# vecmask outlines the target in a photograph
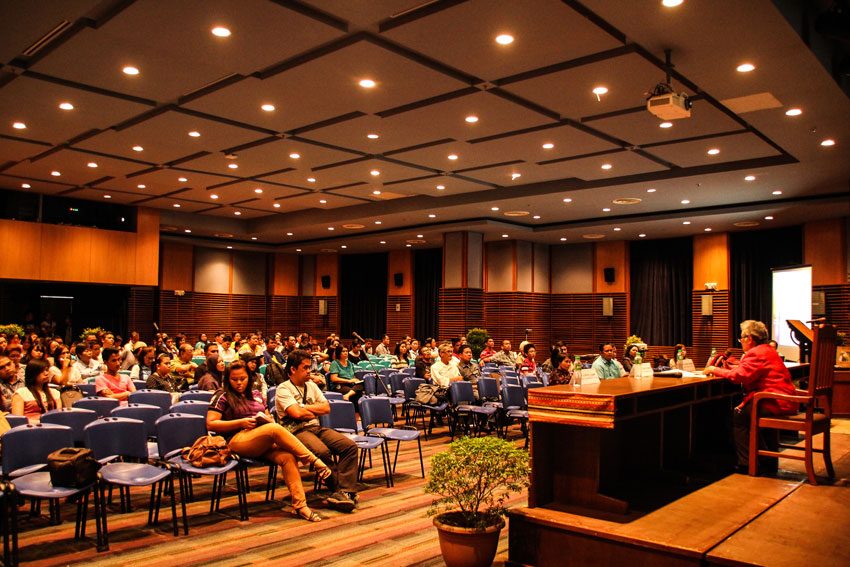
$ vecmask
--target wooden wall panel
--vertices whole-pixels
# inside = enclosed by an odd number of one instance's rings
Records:
[[[699,291],[704,290],[704,283],[713,282],[717,283],[717,289],[729,290],[729,272],[730,268],[729,257],[729,242],[728,233],[696,235],[693,239],[693,291]]]
[[[124,338],[129,340],[129,332],[135,331],[139,332],[141,340],[149,345],[153,345],[153,337],[154,307],[155,289],[152,287],[131,287],[128,299],[128,313],[127,322],[128,336]]]
[[[842,284],[844,285],[822,286],[813,286],[813,291],[823,291],[825,296],[825,302],[827,322],[836,326],[838,331],[845,333],[850,337],[850,284]]]
[[[465,336],[469,328],[484,327],[484,290],[467,288],[451,289],[442,288],[439,293],[439,340],[448,339],[454,337]]]
[[[838,285],[847,283],[847,268],[845,264],[847,256],[845,249],[846,241],[845,229],[846,225],[846,218],[831,219],[807,223],[803,226],[804,238],[804,264],[812,264],[812,286],[819,286]]]
[[[316,256],[315,296],[320,297],[337,297],[338,293],[339,277],[338,278],[339,266],[339,256],[335,254],[325,254]],[[321,284],[321,280],[322,276],[330,276],[330,288],[324,289]]]
[[[0,219],[0,241],[3,245],[3,262],[0,262],[0,278],[17,279],[39,279],[41,275],[40,260],[42,256],[42,224]],[[57,247],[56,252],[62,249]],[[70,250],[63,253],[68,254]]]
[[[404,336],[413,334],[413,324],[412,295],[390,295],[387,297],[386,326],[386,332],[394,341]]]
[[[629,291],[628,241],[615,241],[613,242],[599,242],[595,244],[594,264],[595,262],[594,292],[599,293],[609,294],[614,293],[624,293]],[[605,283],[604,268],[615,268],[615,281],[611,283]]]
[[[707,361],[712,349],[715,348],[720,352],[735,345],[733,337],[738,335],[731,332],[730,313],[730,295],[728,290],[719,290],[714,292],[708,291],[695,291],[692,295],[692,344],[689,348],[689,357],[693,360],[696,367],[700,368]],[[703,295],[713,295],[712,306],[713,315],[709,317],[701,316],[702,299]],[[668,350],[672,352],[672,348]]]
[[[136,254],[135,284],[148,286],[157,285],[159,273],[159,210],[141,207],[137,211]]]
[[[296,295],[289,295],[287,296],[272,296],[268,298],[268,305],[267,326],[270,332],[280,332],[286,334],[295,334],[308,330],[301,325],[301,298]]]
[[[134,251],[136,245],[137,237],[135,233],[112,231],[100,231],[92,235],[90,254],[90,270],[88,280],[93,283],[133,284],[136,276],[136,255]]]
[[[272,296],[297,296],[299,293],[299,265],[298,256],[293,254],[279,253],[273,254],[273,262],[272,281],[270,287]]]
[[[536,359],[541,362],[548,357],[551,343],[550,332],[551,322],[550,295],[543,293],[517,292],[487,292],[484,298],[485,305],[484,326],[499,346],[504,339],[511,340],[513,350],[518,351],[520,344],[526,337],[525,330],[529,328],[533,331],[528,334],[528,340],[536,345],[537,353]]]
[[[97,230],[79,227],[42,224],[42,230],[39,279],[50,281],[61,281],[88,282],[91,274],[91,257],[92,239]]]
[[[627,325],[628,305],[628,297],[626,293],[607,293],[603,294],[551,294],[551,327],[550,338],[552,342],[562,340],[568,345],[571,354],[589,354],[598,352],[598,345],[605,341],[611,341],[616,345],[622,346],[629,334]],[[614,298],[614,317],[602,317],[602,296]]]
[[[487,292],[508,292],[516,290],[517,274],[516,257],[517,259],[516,241],[494,241],[485,244],[485,266],[486,274],[485,283]]]
[[[408,296],[412,294],[413,279],[412,258],[412,250],[406,250],[392,251],[388,253],[388,294]],[[395,286],[394,275],[397,273],[402,274],[403,282],[401,286]]]
[[[167,290],[183,290],[188,291],[193,290],[194,260],[194,250],[192,245],[170,242],[162,242],[160,257],[161,259],[160,267],[159,288]]]
[[[316,340],[323,342],[326,336],[333,332],[339,332],[339,303],[337,297],[301,297],[301,328],[306,331],[311,332]],[[327,315],[323,316],[319,315],[319,300],[326,300],[328,304],[327,307]]]

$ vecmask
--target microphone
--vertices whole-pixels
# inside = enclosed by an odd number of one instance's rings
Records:
[[[366,341],[356,332],[352,332],[352,336],[360,341],[365,344]]]
[[[826,322],[827,318],[825,317],[821,317],[806,322],[809,323],[817,323]]]

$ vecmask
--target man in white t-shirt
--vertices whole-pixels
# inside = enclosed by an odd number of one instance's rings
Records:
[[[440,359],[431,365],[431,379],[433,384],[442,387],[448,388],[451,381],[460,380],[461,376],[457,364],[452,363],[453,350],[451,344],[445,343],[440,345],[438,350]]]

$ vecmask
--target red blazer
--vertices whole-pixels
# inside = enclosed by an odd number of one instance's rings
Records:
[[[766,343],[754,347],[744,354],[739,365],[732,369],[717,368],[715,372],[716,376],[727,378],[734,383],[742,384],[745,394],[744,400],[739,407],[748,404],[756,392],[771,392],[794,395],[795,389],[788,371],[778,353]],[[759,404],[765,411],[775,414],[791,414],[798,412],[798,404],[780,400],[764,400]]]

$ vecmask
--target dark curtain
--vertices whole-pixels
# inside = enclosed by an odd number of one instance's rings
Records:
[[[342,255],[340,265],[341,272],[340,281],[340,332],[342,339],[348,341],[353,330],[364,337],[380,338],[386,330],[386,317],[388,282],[388,256],[385,252],[376,254]]]
[[[436,337],[438,329],[439,319],[438,307],[439,291],[442,281],[442,248],[414,250],[414,336],[422,340],[428,337]]]
[[[732,233],[730,237],[731,262],[732,328],[733,336],[737,337],[740,322],[751,319],[762,321],[770,328],[772,313],[772,269],[803,264],[803,247],[802,226],[795,227],[758,231]]]
[[[683,238],[648,241],[635,241],[630,243],[630,303],[631,333],[639,336],[648,344],[656,345],[691,344],[692,336],[692,321],[691,294],[693,286],[693,249],[692,238]]]

